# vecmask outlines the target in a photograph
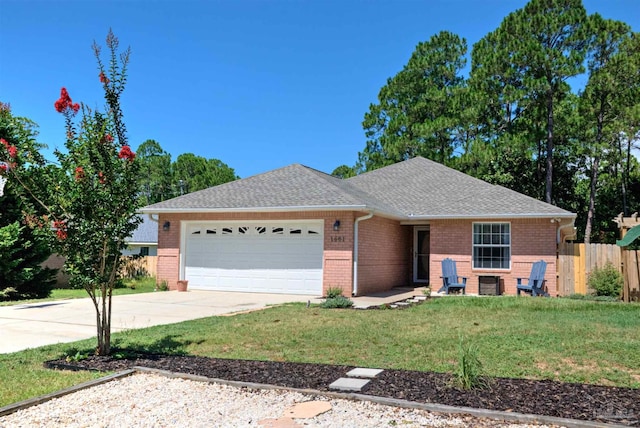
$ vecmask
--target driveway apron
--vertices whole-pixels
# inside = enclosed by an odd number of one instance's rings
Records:
[[[267,306],[291,302],[306,302],[310,299],[314,304],[321,300],[300,295],[203,291],[194,290],[186,292],[160,292],[136,294],[113,297],[112,332],[141,328],[245,311],[261,309]],[[8,353],[51,344],[71,342],[96,336],[96,320],[95,309],[89,297],[0,307],[0,353]]]

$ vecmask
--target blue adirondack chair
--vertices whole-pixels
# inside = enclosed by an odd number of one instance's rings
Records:
[[[517,295],[520,295],[521,291],[528,292],[533,296],[541,295],[549,298],[549,295],[543,288],[545,280],[544,278],[546,270],[546,261],[541,260],[533,263],[530,275],[527,284],[523,283],[523,278],[517,278]]]
[[[447,259],[442,260],[442,273],[443,285],[439,292],[444,290],[448,295],[450,289],[460,289],[464,295],[465,293],[467,277],[460,277],[457,275],[456,262],[449,258],[445,258]]]

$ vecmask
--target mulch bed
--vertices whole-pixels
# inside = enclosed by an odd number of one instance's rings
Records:
[[[466,391],[453,387],[451,375],[441,373],[395,370],[384,370],[362,390],[363,394],[414,401],[552,416],[557,417],[640,426],[640,390],[636,389],[521,379],[495,378],[487,379],[488,387]],[[139,355],[121,359],[94,356],[75,362],[68,362],[63,359],[47,362],[46,366],[50,368],[109,371],[117,371],[140,366],[221,379],[327,391],[329,385],[355,367],[319,364],[221,359],[190,356],[148,355]]]

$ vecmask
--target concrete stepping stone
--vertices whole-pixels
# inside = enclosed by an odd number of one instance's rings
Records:
[[[383,371],[382,369],[362,368],[355,368],[347,373],[347,376],[353,377],[366,378],[374,378]]]
[[[428,298],[425,296],[415,296],[414,299],[418,301],[424,301]]]
[[[364,386],[371,381],[368,379],[346,378],[340,378],[328,386],[332,389],[344,391],[353,391],[360,392]]]
[[[280,418],[274,418],[264,419],[257,422],[258,425],[267,428],[303,428],[303,426],[295,422],[292,418],[286,417],[282,417]]]
[[[401,301],[403,302],[397,302],[396,305],[401,306],[408,306],[411,304],[405,301]]]
[[[299,418],[313,418],[332,409],[332,407],[330,403],[326,401],[309,401],[307,402],[298,403],[286,410],[285,411],[283,416],[296,419]]]

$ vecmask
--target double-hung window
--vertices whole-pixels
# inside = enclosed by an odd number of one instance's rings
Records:
[[[510,223],[473,223],[473,268],[482,269],[510,269],[511,249]]]

